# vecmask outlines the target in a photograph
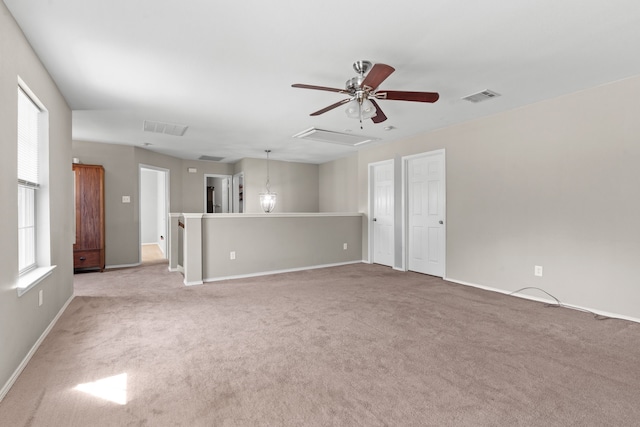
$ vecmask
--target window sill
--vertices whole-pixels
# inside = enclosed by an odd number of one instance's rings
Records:
[[[19,298],[51,274],[56,267],[54,264],[53,266],[43,267],[37,268],[19,277],[17,287],[17,292]]]

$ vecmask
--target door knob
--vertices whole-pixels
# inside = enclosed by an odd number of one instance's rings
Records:
[[[374,223],[376,221],[378,220],[375,218],[373,218]]]
[[[440,219],[439,224],[443,224],[443,221],[441,220]]]

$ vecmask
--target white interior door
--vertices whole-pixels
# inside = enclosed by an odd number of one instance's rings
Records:
[[[166,196],[167,192],[166,190],[167,172],[157,171],[158,187],[158,205],[157,209],[158,221],[158,233],[159,239],[158,244],[163,255],[166,257],[167,251],[167,217],[168,213]]]
[[[409,270],[436,276],[443,277],[445,269],[445,192],[444,151],[439,151],[412,157],[406,160],[407,200],[407,231],[408,237],[407,258]]]
[[[389,266],[393,266],[394,256],[394,183],[393,179],[394,169],[393,161],[372,165],[372,205],[371,223],[373,230],[372,236],[373,240],[373,262],[379,264]]]

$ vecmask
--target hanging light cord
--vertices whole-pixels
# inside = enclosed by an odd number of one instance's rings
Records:
[[[270,189],[269,164],[269,154],[271,150],[265,150],[267,154],[267,174],[266,187],[267,193],[270,193]]]

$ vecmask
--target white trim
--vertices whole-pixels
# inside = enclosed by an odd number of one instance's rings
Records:
[[[228,276],[216,278],[210,278],[204,279],[204,282],[214,282],[218,281],[238,279],[255,277],[300,271],[332,267],[355,264],[362,263],[369,263],[364,260],[358,260],[356,261],[352,261],[320,265],[301,267],[286,269],[260,272],[247,274]]]
[[[115,265],[111,265],[105,266],[105,269],[116,269],[121,268],[136,267],[141,265],[143,263],[139,262],[137,263],[127,264]]]
[[[74,297],[73,293],[48,326],[35,343],[5,384],[0,391],[0,402],[1,402],[14,384],[32,357],[36,352],[41,344],[53,328]]]
[[[182,213],[181,216],[185,219],[189,218],[192,219],[199,219],[203,218],[205,214],[203,213]],[[219,215],[213,216],[216,217],[221,214],[217,214]]]
[[[202,281],[195,281],[189,282],[185,280],[183,282],[185,286],[188,286],[201,285],[205,282]]]
[[[178,272],[181,270],[178,268],[171,268],[169,265],[168,270],[170,272]]]
[[[459,280],[446,277],[442,280],[462,285],[499,293],[524,299],[556,305],[557,301],[551,298],[538,297],[524,294],[512,294],[513,291],[506,290]],[[602,316],[620,319],[640,323],[640,318],[633,317],[586,307],[569,304],[562,302],[562,307],[582,311],[587,311]]]
[[[348,213],[307,213],[303,212],[301,213],[232,213],[224,214],[226,213],[208,214],[186,213],[180,214],[186,217],[201,218],[264,218],[268,217],[279,218],[304,217],[354,217],[363,216],[363,213],[346,212]]]
[[[18,280],[18,284],[16,288],[18,296],[19,298],[51,274],[56,267],[56,265],[52,266],[44,267],[40,267],[20,276]]]

